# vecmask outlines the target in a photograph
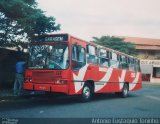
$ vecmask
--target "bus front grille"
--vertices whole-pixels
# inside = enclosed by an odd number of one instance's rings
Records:
[[[53,82],[53,81],[55,77],[54,78],[54,73],[52,72],[33,72],[32,75],[32,81],[38,83],[48,83]]]

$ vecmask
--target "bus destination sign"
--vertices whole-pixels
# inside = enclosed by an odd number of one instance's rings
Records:
[[[33,41],[36,42],[55,42],[68,41],[68,35],[66,34],[59,34],[55,35],[47,35],[39,36],[35,37]]]

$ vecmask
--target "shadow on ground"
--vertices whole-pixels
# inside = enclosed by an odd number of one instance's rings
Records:
[[[122,99],[129,99],[134,97],[138,97],[138,95],[134,94],[128,94],[130,95],[126,98],[120,98],[113,93],[109,93],[111,94],[98,94],[94,95],[94,96],[90,102],[84,103],[80,102],[79,97],[77,96],[67,96],[63,95],[59,96],[51,95],[44,95],[30,96],[26,96],[16,99],[18,98],[13,98],[10,100],[1,100],[0,103],[0,108],[1,112],[11,110],[17,110],[31,108],[41,107],[58,106],[77,104],[90,104],[96,102],[102,101],[106,101]]]

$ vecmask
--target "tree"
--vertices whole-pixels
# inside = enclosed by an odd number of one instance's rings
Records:
[[[0,46],[9,47],[18,47],[16,48],[22,47],[22,48],[26,47],[28,42],[25,41],[31,41],[35,34],[40,35],[60,30],[60,25],[55,23],[55,18],[50,16],[46,16],[44,12],[40,9],[39,9],[35,0],[0,0]]]
[[[122,38],[111,36],[103,36],[99,38],[95,37],[92,38],[94,39],[93,42],[95,43],[109,48],[125,53],[131,55],[136,55],[136,52],[135,45],[129,42],[124,42],[124,39]]]

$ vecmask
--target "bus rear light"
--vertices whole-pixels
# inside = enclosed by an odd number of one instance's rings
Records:
[[[57,80],[56,79],[55,84],[67,84],[68,81],[66,80]]]

